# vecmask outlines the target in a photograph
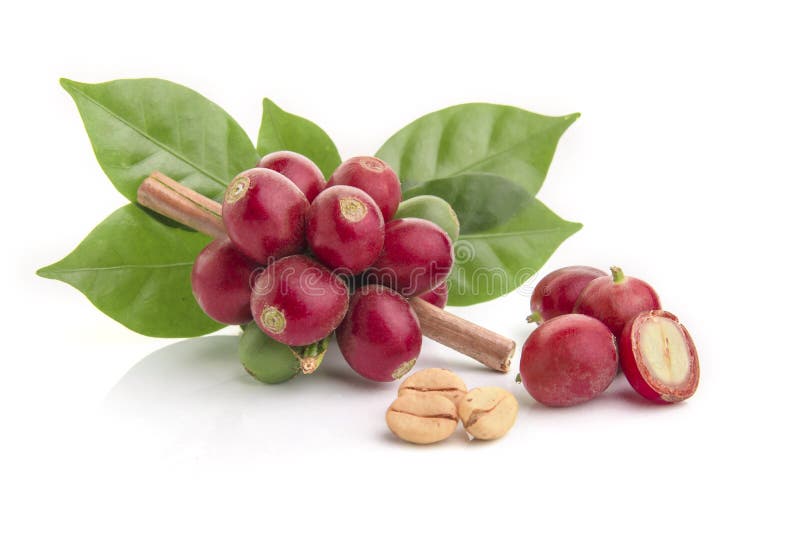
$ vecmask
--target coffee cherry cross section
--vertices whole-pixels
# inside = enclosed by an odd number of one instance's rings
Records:
[[[411,369],[419,356],[422,334],[456,350],[498,371],[507,372],[516,347],[514,341],[444,311],[447,277],[453,265],[453,245],[447,232],[428,220],[409,218],[392,220],[400,199],[400,186],[396,175],[386,163],[376,158],[360,157],[345,161],[326,184],[315,164],[300,155],[285,151],[265,156],[258,167],[243,172],[232,180],[220,205],[156,171],[141,184],[137,198],[142,206],[215,238],[197,257],[192,274],[192,288],[199,305],[210,317],[224,324],[245,324],[252,320],[265,335],[286,346],[300,347],[317,343],[335,332],[346,361],[358,373],[371,380],[388,381],[398,379]]]

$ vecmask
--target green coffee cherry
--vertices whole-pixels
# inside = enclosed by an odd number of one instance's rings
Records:
[[[449,204],[441,198],[431,195],[422,195],[405,200],[400,203],[395,215],[395,219],[413,217],[429,220],[443,229],[448,235],[453,243],[457,241],[459,234],[460,227],[457,215]]]
[[[239,357],[246,371],[255,378],[264,383],[275,384],[287,381],[299,374],[310,374],[314,372],[322,361],[328,346],[328,337],[314,344],[302,347],[291,347],[280,343],[263,333],[256,324],[253,322],[243,327],[243,333],[239,342]]]

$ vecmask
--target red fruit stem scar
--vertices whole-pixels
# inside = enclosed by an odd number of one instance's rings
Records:
[[[537,311],[536,311],[527,316],[526,321],[529,323],[534,323],[541,324],[542,322],[542,318],[541,314]]]
[[[625,277],[623,272],[621,268],[613,265],[610,269],[612,274],[612,278],[614,283],[620,283],[624,281]]]
[[[367,215],[368,209],[364,203],[355,198],[343,198],[339,200],[340,212],[345,219],[352,222],[359,222]]]
[[[230,203],[236,202],[242,198],[250,187],[250,179],[246,176],[240,176],[233,182],[232,186],[227,189],[225,195],[225,202]]]
[[[380,172],[385,169],[385,164],[381,161],[374,158],[366,158],[368,159],[363,159],[359,162],[361,166],[371,171]]]
[[[264,308],[261,314],[261,320],[264,326],[272,333],[279,334],[285,330],[286,326],[286,320],[284,314],[277,308],[271,306]]]
[[[396,380],[400,378],[413,368],[418,358],[413,358],[397,367],[392,373],[392,377]]]
[[[419,319],[422,331],[425,336],[466,355],[497,371],[507,372],[517,344],[512,340],[445,311],[421,299],[415,297],[409,300]],[[221,216],[221,205],[156,171],[143,181],[139,188],[137,196],[139,204],[200,232],[215,237],[226,237],[225,227]]]

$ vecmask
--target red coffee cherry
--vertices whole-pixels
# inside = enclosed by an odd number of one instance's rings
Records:
[[[643,397],[655,403],[664,404],[679,402],[692,396],[698,387],[699,379],[699,360],[693,340],[686,329],[673,314],[659,310],[642,312],[627,323],[619,339],[621,368],[632,387]]]
[[[227,238],[213,241],[200,252],[194,263],[191,275],[191,282],[193,294],[199,305],[208,316],[222,324],[243,324],[251,321],[250,300],[251,295],[250,282],[251,275],[259,266],[243,255]]]
[[[545,322],[534,330],[523,345],[520,363],[520,373],[524,387],[534,399],[547,406],[572,406],[592,399],[607,389],[617,374],[618,356],[614,337],[609,329],[601,322],[591,317],[577,314],[568,314],[559,316]]]
[[[422,334],[417,316],[406,299],[396,292],[383,286],[369,285],[357,289],[351,299],[351,304],[347,314],[336,332],[337,342],[346,362],[360,375],[371,380],[386,382],[399,379],[413,367],[420,352],[422,340]]]
[[[407,298],[424,293],[442,284],[448,276],[452,268],[454,260],[451,241],[446,232],[430,221],[414,218],[395,219],[386,224],[383,251],[368,272],[368,283],[379,283],[393,288]]]
[[[326,186],[326,180],[319,168],[308,158],[298,153],[289,151],[279,151],[265,155],[260,161],[257,167],[270,169],[278,172],[286,177],[298,187],[304,194],[309,202],[313,201],[316,197]]]
[[[227,188],[222,208],[222,216],[229,238],[238,249],[253,260],[264,265],[277,258],[302,252],[305,244],[304,223],[309,204],[304,194],[287,178],[278,172],[267,169],[255,168],[239,174]]]
[[[286,345],[301,346],[314,343],[328,336],[339,325],[347,311],[349,295],[347,286],[328,269],[312,259],[302,255],[293,255],[278,260],[269,265],[255,280],[251,300],[251,309],[254,320],[267,335]]]
[[[402,196],[400,183],[396,174],[387,163],[377,158],[368,156],[362,156],[347,159],[335,170],[329,182],[329,186],[346,185],[353,186],[366,192],[372,197],[380,208],[385,221],[391,220],[397,210]]]
[[[376,260],[382,249],[384,241],[384,220],[376,203],[362,190],[348,186],[336,186],[325,189],[313,202],[308,212],[306,227],[306,236],[310,249],[319,260],[339,274],[353,275],[361,272],[368,267]]]
[[[545,276],[536,286],[532,295],[530,303],[531,314],[528,318],[528,322],[541,323],[557,316],[572,313],[577,299],[585,287],[594,279],[605,275],[604,271],[592,267],[582,266],[571,266],[558,269]]]
[[[591,316],[603,322],[612,332],[616,337],[620,336],[626,323],[641,312],[661,309],[660,301],[654,289],[644,281],[633,277],[626,277],[619,267],[611,267],[612,275],[600,277],[593,280],[582,291],[575,305],[574,312]]]

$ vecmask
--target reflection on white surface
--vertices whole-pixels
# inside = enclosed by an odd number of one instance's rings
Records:
[[[210,336],[177,342],[149,354],[132,368],[109,393],[104,406],[105,420],[117,438],[143,440],[143,446],[165,454],[192,455],[235,455],[253,448],[265,453],[295,452],[305,442],[336,444],[396,443],[385,427],[384,411],[396,394],[397,383],[375,383],[361,378],[350,369],[333,342],[320,368],[311,376],[301,375],[284,384],[270,385],[259,383],[245,372],[237,357],[237,336]],[[508,377],[485,372],[478,363],[458,357],[446,359],[441,353],[447,350],[425,341],[433,347],[426,349],[425,366],[447,366],[459,372],[472,371],[484,375]]]
[[[361,378],[349,368],[334,343],[317,373],[275,385],[262,384],[248,375],[238,361],[236,336],[210,336],[177,342],[152,353],[135,365],[108,394],[104,410],[109,433],[119,439],[139,441],[139,448],[151,449],[155,454],[188,458],[249,456],[254,453],[273,454],[295,454],[317,443],[333,449],[372,447],[376,445],[400,445],[384,425],[384,412],[396,394],[397,383],[374,383]],[[459,373],[470,387],[493,385],[507,388],[516,395],[521,405],[520,420],[509,437],[495,445],[508,444],[536,433],[545,424],[561,427],[568,433],[590,431],[597,423],[598,411],[625,410],[629,423],[637,411],[643,416],[656,416],[660,410],[640,401],[621,376],[601,398],[574,410],[550,409],[537,405],[513,379],[516,372],[502,374],[486,370],[483,366],[426,339],[419,367],[448,367]],[[441,447],[463,447],[467,440],[460,430]]]

